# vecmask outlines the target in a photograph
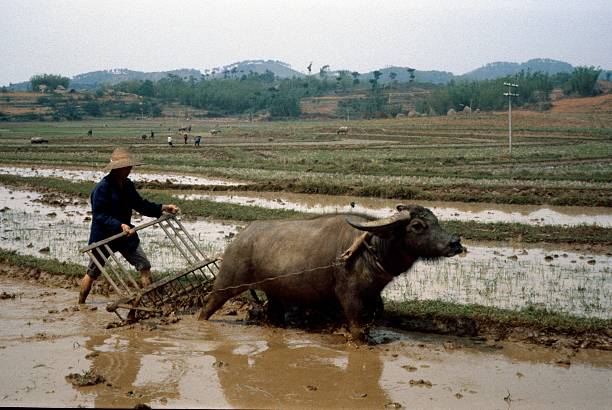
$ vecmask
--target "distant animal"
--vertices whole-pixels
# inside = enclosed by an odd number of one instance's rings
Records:
[[[272,323],[282,324],[287,310],[292,307],[319,308],[324,312],[341,311],[348,323],[351,337],[358,340],[367,340],[368,328],[373,319],[384,310],[380,292],[393,278],[409,270],[417,260],[456,256],[464,250],[458,237],[446,232],[429,209],[416,205],[397,205],[397,214],[378,220],[363,215],[349,214],[329,215],[306,220],[254,221],[233,240],[226,249],[221,268],[198,316],[198,320],[206,320],[230,298],[250,289],[257,289],[266,293],[268,317]]]
[[[183,132],[188,131],[186,132],[191,132],[191,130],[192,126],[190,124],[189,126],[181,127],[179,127],[179,132]]]
[[[91,129],[89,129],[87,133],[88,136],[92,136],[93,134],[93,130]]]
[[[142,140],[146,140],[147,138],[147,134],[142,134],[141,137]]]
[[[337,132],[338,136],[340,134],[348,134],[349,128],[346,126],[341,126],[343,127],[339,127],[336,132]]]
[[[219,134],[220,132],[220,130],[214,129],[209,132],[213,135]]]
[[[31,140],[31,144],[39,144],[48,143],[48,140],[44,139],[40,137],[32,137]]]

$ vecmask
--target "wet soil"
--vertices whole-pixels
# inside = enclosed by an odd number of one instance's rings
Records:
[[[612,352],[583,348],[552,347],[475,337],[442,336],[404,331],[382,326],[373,329],[374,345],[352,345],[339,333],[315,333],[293,328],[283,329],[250,324],[244,320],[242,305],[231,306],[211,321],[199,322],[189,315],[173,320],[152,319],[128,326],[106,328],[116,317],[103,308],[110,299],[94,294],[85,306],[75,306],[76,291],[0,275],[0,288],[7,293],[20,295],[14,299],[0,300],[0,364],[5,371],[0,374],[0,403],[4,406],[45,406],[130,407],[147,405],[155,408],[198,407],[279,408],[413,408],[506,408],[510,405],[525,408],[604,408],[609,405],[609,387],[612,374]],[[89,385],[73,385],[72,379],[89,383],[90,379],[98,383]]]

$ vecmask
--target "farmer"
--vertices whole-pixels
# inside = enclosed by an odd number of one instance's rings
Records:
[[[201,136],[197,135],[194,140],[194,144],[197,148],[198,147],[200,146]]]
[[[169,146],[172,146],[173,144],[172,140],[172,136],[168,136],[167,141]]]
[[[133,166],[143,165],[124,148],[116,148],[111,156],[110,162],[104,169],[109,172],[96,186],[92,192],[90,198],[92,206],[92,220],[89,244],[100,241],[121,232],[127,232],[126,236],[112,241],[109,245],[113,252],[119,251],[125,259],[140,272],[141,284],[144,288],[151,283],[150,269],[151,265],[140,245],[137,233],[132,229],[131,218],[133,209],[146,216],[155,217],[161,216],[162,212],[177,213],[180,209],[174,204],[163,205],[151,202],[142,198],[136,190],[134,184],[128,177]],[[101,272],[94,262],[90,261],[85,275],[82,279],[79,296],[78,304],[84,304],[95,280]],[[101,260],[101,264],[105,265],[105,260]]]
[[[184,144],[187,144],[188,140],[188,134],[186,133],[185,132],[183,136],[184,138]]]

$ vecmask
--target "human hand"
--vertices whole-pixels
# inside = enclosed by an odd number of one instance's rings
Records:
[[[166,205],[162,205],[162,210],[163,212],[167,212],[173,214],[180,212],[180,210],[176,205],[172,204],[168,204]]]
[[[129,225],[125,224],[121,224],[121,228],[123,232],[127,233],[126,237],[127,236],[132,236],[135,232]]]

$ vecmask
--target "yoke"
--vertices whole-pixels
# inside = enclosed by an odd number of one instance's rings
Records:
[[[108,244],[112,241],[127,235],[125,231],[80,249],[80,253],[86,253],[119,295],[119,299],[107,305],[107,311],[115,313],[122,321],[129,320],[136,320],[151,316],[167,314],[174,311],[188,312],[193,311],[201,306],[203,299],[211,289],[214,280],[219,270],[218,259],[210,258],[205,255],[174,214],[164,214],[155,220],[137,226],[132,230],[137,231],[151,227],[160,227],[174,246],[174,252],[179,253],[187,265],[176,273],[169,274],[143,288],[138,283],[130,272],[126,271]],[[118,309],[124,309],[128,311],[126,320],[119,314]]]

